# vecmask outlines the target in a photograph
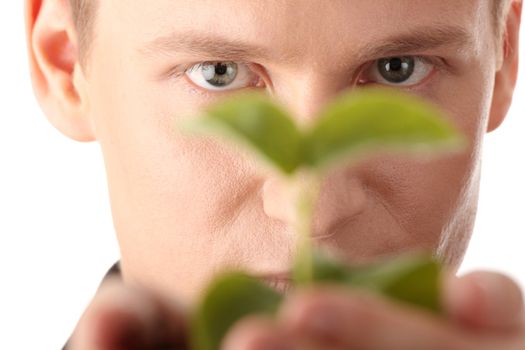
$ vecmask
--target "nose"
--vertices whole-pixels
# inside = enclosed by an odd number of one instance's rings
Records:
[[[312,220],[312,235],[317,239],[334,235],[350,221],[365,209],[367,198],[365,188],[357,173],[347,168],[336,168],[323,179],[319,191],[319,196],[315,205]],[[318,71],[303,72],[290,79],[286,79],[286,86],[274,91],[276,96],[295,118],[295,122],[303,127],[314,122],[315,115],[332,99],[344,90],[349,88],[349,81],[341,74],[332,74]],[[271,218],[276,219],[293,228],[295,224],[295,204],[297,194],[286,180],[277,176],[266,178],[262,190],[263,203],[265,213]]]
[[[337,169],[332,172],[322,181],[319,191],[319,195],[313,211],[312,223],[312,238],[318,239],[332,236],[341,232],[348,222],[365,210],[367,198],[364,185],[357,175],[350,169]],[[297,198],[296,188],[290,186],[285,178],[277,176],[273,176],[266,179],[262,188],[262,196],[264,211],[270,218],[279,220],[292,230],[296,227],[295,205]]]
[[[282,86],[278,85],[274,87],[272,94],[278,100],[279,100],[294,117],[297,124],[306,127],[313,122],[316,115],[323,107],[338,95],[352,87],[353,81],[341,72],[315,70],[314,68],[294,72],[292,76],[283,78],[287,82]]]

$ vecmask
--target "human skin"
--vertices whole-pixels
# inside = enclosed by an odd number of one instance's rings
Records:
[[[415,94],[442,108],[469,140],[466,151],[428,160],[389,155],[377,156],[361,163],[332,172],[323,182],[313,220],[313,243],[331,251],[350,263],[360,263],[382,256],[417,249],[432,251],[453,271],[459,266],[472,232],[476,210],[483,136],[501,124],[511,103],[518,70],[518,46],[521,6],[517,1],[512,7],[506,24],[508,36],[500,51],[494,38],[489,2],[479,0],[459,1],[408,0],[330,1],[330,5],[315,1],[257,1],[223,0],[219,5],[202,0],[101,1],[86,66],[80,64],[75,30],[65,0],[27,0],[28,45],[35,93],[50,122],[73,140],[99,142],[104,157],[115,229],[120,247],[123,284],[192,306],[212,276],[222,269],[241,268],[261,277],[287,272],[294,255],[297,237],[293,236],[293,198],[280,175],[258,169],[256,162],[238,149],[214,141],[181,134],[175,123],[192,116],[208,104],[243,88],[266,90],[284,104],[301,124],[308,124],[325,103],[345,90],[386,83],[372,63],[383,57],[428,57],[431,61],[416,60],[416,72],[408,82],[389,86]],[[258,55],[241,60],[237,57],[159,51],[182,39],[156,40],[174,31],[207,31],[228,39],[236,39],[266,48],[270,57]],[[469,39],[466,44],[391,52],[386,56],[362,57],[365,46],[375,46],[389,38],[416,32],[428,33],[440,26],[460,28]],[[238,79],[218,92],[196,86],[199,70],[192,72],[193,81],[169,74],[205,61],[238,62]],[[254,328],[274,330],[266,321]],[[228,342],[241,349],[233,335]],[[521,307],[521,300],[517,297],[509,301]],[[400,311],[399,317],[411,318]]]

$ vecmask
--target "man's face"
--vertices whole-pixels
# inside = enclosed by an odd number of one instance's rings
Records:
[[[337,169],[323,183],[314,220],[314,242],[351,262],[362,262],[379,256],[417,248],[430,249],[454,267],[459,264],[472,230],[476,208],[481,144],[491,103],[496,63],[489,1],[379,0],[284,1],[207,0],[139,0],[131,1],[101,1],[86,81],[88,105],[105,158],[115,226],[121,248],[124,279],[191,302],[218,269],[238,267],[260,276],[287,271],[294,255],[296,238],[293,234],[293,197],[278,174],[260,171],[254,160],[237,149],[214,139],[185,136],[177,130],[176,123],[212,102],[246,88],[266,90],[287,106],[300,123],[308,123],[326,102],[345,90],[380,84],[410,92],[442,107],[471,142],[466,152],[427,160],[388,155],[378,156],[350,168]],[[213,49],[226,49],[223,39],[258,47],[247,52],[213,53]],[[188,47],[196,37],[212,40],[199,52]],[[423,38],[423,45],[411,45],[413,37]],[[464,35],[446,34],[459,29]],[[194,69],[184,74],[185,67]]]

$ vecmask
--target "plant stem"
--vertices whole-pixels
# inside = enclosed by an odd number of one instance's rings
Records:
[[[312,283],[313,279],[313,252],[311,236],[312,236],[312,217],[319,192],[320,182],[318,175],[312,172],[302,172],[297,175],[297,180],[298,192],[296,204],[296,233],[298,238],[296,264],[294,271],[294,281],[299,284],[308,285]]]

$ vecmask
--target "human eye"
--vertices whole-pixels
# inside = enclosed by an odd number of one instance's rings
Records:
[[[189,83],[191,88],[202,94],[209,95],[216,93],[241,89],[251,87],[259,87],[264,86],[264,82],[260,75],[255,73],[253,65],[249,63],[228,61],[207,61],[185,66],[181,71],[176,74],[177,78],[183,76]]]
[[[438,60],[433,58],[420,56],[395,56],[391,57],[381,58],[374,61],[364,70],[364,74],[358,79],[358,84],[374,83],[379,84],[396,87],[411,88],[424,84],[434,73],[441,64]]]

